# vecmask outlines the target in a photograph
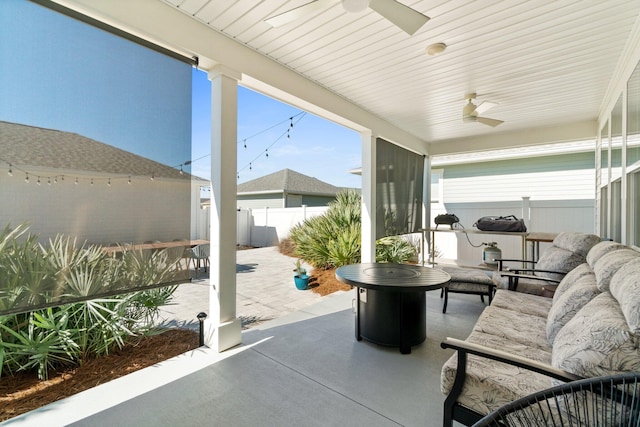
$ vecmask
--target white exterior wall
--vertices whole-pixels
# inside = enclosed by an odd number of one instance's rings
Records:
[[[190,238],[191,184],[187,181],[165,180],[157,179],[152,181],[148,178],[132,178],[132,185],[127,184],[127,178],[111,179],[111,186],[107,186],[107,177],[96,179],[94,185],[90,184],[90,178],[79,175],[79,184],[74,184],[76,175],[66,175],[64,181],[49,185],[44,180],[40,186],[36,184],[37,176],[30,175],[30,183],[26,183],[22,173],[14,173],[14,177],[0,173],[0,187],[4,201],[0,206],[0,226],[17,225],[28,221],[32,233],[39,234],[41,242],[46,242],[59,233],[78,238],[79,242],[87,241],[91,243],[106,244],[118,242],[129,242],[138,243],[150,240],[168,241],[179,238]],[[60,171],[43,175],[54,175]]]

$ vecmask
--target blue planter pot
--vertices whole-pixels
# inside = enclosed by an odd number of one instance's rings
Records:
[[[310,276],[306,275],[300,275],[294,276],[295,285],[298,290],[304,290],[308,288],[308,287]]]

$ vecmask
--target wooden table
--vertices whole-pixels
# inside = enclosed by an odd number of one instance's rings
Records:
[[[450,275],[441,270],[417,265],[386,263],[363,263],[349,265],[338,268],[335,273],[338,280],[356,287],[356,317],[355,334],[358,341],[362,339],[381,345],[399,347],[402,354],[411,353],[411,346],[421,344],[426,338],[426,291],[440,289],[450,281]]]
[[[526,237],[526,241],[531,243],[531,261],[537,261],[539,257],[540,253],[539,246],[540,242],[552,242],[557,237],[558,233],[541,232],[530,232]]]
[[[117,246],[113,246],[103,247],[103,251],[107,253],[112,254],[129,250],[150,250],[165,249],[179,247],[193,247],[199,245],[211,243],[207,240],[198,239],[194,240],[185,240],[166,242],[147,243],[139,244],[124,244]]]

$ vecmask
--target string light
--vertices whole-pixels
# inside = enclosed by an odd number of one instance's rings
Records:
[[[254,162],[264,155],[265,158],[269,158],[269,154],[268,150],[272,147],[281,139],[286,135],[287,139],[290,139],[290,133],[296,123],[298,123],[306,114],[306,112],[302,112],[290,117],[284,121],[279,123],[278,126],[288,121],[289,125],[285,131],[268,146],[259,154],[245,166],[241,168],[237,171],[238,180],[240,176],[240,172],[247,168],[251,171]],[[262,131],[255,135],[258,135],[266,131]],[[272,126],[272,127],[267,129],[267,130],[271,129],[276,126]],[[294,121],[295,117],[298,119]]]
[[[31,174],[37,177],[37,184],[41,185],[45,179],[48,185],[57,184],[59,180],[64,181],[64,175],[54,175],[46,176]],[[13,176],[15,171],[19,171],[25,173],[25,182],[30,184],[30,172],[15,166],[14,164],[0,158],[0,162],[6,163],[8,165],[7,176]],[[91,185],[102,182],[105,182],[109,188],[112,184],[112,180],[124,179],[124,177],[108,177],[110,176],[102,178],[90,178]],[[210,153],[195,159],[186,161],[174,167],[180,167],[179,174],[184,175],[187,173],[183,167],[190,165],[197,160],[212,156]],[[132,184],[131,175],[127,175],[127,183]],[[154,182],[156,171],[151,174],[150,179]],[[74,183],[79,186],[79,177],[75,177]]]

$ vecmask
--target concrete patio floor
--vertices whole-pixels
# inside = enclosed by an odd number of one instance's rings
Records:
[[[355,294],[352,290],[298,303],[306,306],[262,323],[256,323],[243,332],[242,345],[220,354],[206,348],[198,349],[7,421],[0,425],[17,426],[33,425],[62,426],[184,426],[201,425],[226,426],[441,426],[443,396],[439,389],[440,371],[443,363],[453,352],[440,349],[439,344],[447,336],[465,339],[484,306],[477,296],[457,294],[450,299],[447,314],[441,314],[442,302],[437,291],[427,292],[427,340],[407,355],[400,354],[397,348],[388,348],[355,339],[352,303]],[[182,304],[188,314],[201,309],[183,302],[173,307],[175,315]],[[295,290],[288,274],[287,287],[292,288],[295,296],[307,293]],[[172,321],[190,323],[175,316]],[[272,310],[275,304],[266,304]]]

